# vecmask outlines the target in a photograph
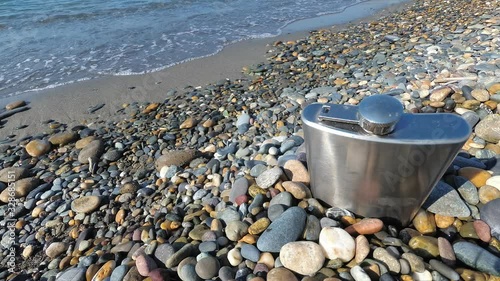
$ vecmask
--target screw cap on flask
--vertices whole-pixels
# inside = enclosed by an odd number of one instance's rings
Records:
[[[360,102],[358,110],[359,118],[359,125],[367,132],[377,135],[385,135],[390,133],[393,131],[395,126],[400,119],[403,113],[403,105],[395,98],[388,95],[375,95],[366,97]]]

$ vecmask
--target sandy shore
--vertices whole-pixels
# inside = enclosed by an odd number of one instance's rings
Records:
[[[18,139],[28,136],[45,132],[49,129],[45,121],[53,120],[71,127],[80,124],[87,124],[100,119],[112,119],[114,114],[124,103],[143,102],[160,102],[165,100],[166,93],[172,90],[182,93],[187,87],[197,87],[225,79],[246,79],[241,68],[265,61],[266,56],[273,42],[295,40],[306,37],[309,30],[317,29],[323,27],[328,28],[341,29],[348,25],[379,19],[391,12],[403,9],[412,2],[371,0],[361,4],[349,7],[340,13],[321,16],[317,18],[300,20],[289,25],[283,30],[283,34],[277,37],[249,40],[227,46],[218,54],[208,57],[194,60],[174,66],[158,72],[141,75],[129,76],[113,76],[61,86],[53,89],[27,93],[13,97],[0,99],[1,108],[12,101],[24,100],[29,103],[30,110],[19,113],[3,120],[3,126],[0,130],[1,136],[16,135],[13,139]],[[88,108],[101,104],[105,105],[93,114],[88,114]]]

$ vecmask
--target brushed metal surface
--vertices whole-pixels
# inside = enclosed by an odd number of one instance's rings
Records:
[[[367,133],[358,125],[317,119],[325,104],[316,103],[307,106],[302,113],[307,154],[308,167],[311,175],[311,189],[314,196],[330,205],[348,209],[361,216],[395,219],[405,225],[410,221],[452,161],[471,133],[471,128],[464,119],[454,114],[403,114],[392,133],[382,136]],[[343,111],[356,108],[332,104],[328,104],[330,109]]]

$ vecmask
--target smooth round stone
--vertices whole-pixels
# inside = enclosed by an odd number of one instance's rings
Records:
[[[477,220],[473,222],[473,226],[476,234],[477,234],[478,238],[487,243],[488,242],[491,240],[491,230],[489,226],[484,221],[480,220]]]
[[[445,264],[437,260],[433,259],[432,258],[429,262],[429,263],[432,267],[442,275],[447,278],[451,280],[458,280],[460,279],[460,275],[455,271],[451,268]]]
[[[311,193],[308,187],[304,184],[300,182],[286,181],[282,183],[283,188],[288,192],[296,199],[302,199],[311,197]]]
[[[75,212],[80,213],[90,213],[97,209],[100,205],[101,201],[100,197],[91,195],[92,196],[86,196],[78,198],[72,201],[71,205],[71,209]]]
[[[399,258],[400,268],[400,274],[406,275],[411,273],[411,267],[409,262],[405,259],[401,258],[400,260]]]
[[[182,281],[199,281],[201,280],[199,276],[197,275],[194,264],[186,264],[186,265],[179,269],[179,277],[180,277]]]
[[[256,183],[260,188],[267,189],[275,184],[282,175],[283,173],[282,169],[279,167],[275,167],[273,168],[265,171],[259,175],[256,179]]]
[[[219,261],[214,257],[210,256],[200,259],[195,267],[195,270],[198,276],[203,279],[210,279],[214,277],[218,274],[220,267]]]
[[[452,91],[452,89],[448,87],[444,87],[440,88],[433,90],[429,97],[430,101],[435,102],[439,102],[444,101],[444,100]]]
[[[436,225],[434,217],[434,215],[422,209],[419,209],[412,222],[414,226],[420,233],[425,234],[432,234],[436,232]]]
[[[498,239],[500,239],[500,217],[499,213],[500,207],[500,198],[491,201],[484,205],[480,210],[481,216],[481,220],[485,222],[491,229],[491,235],[497,238]]]
[[[43,155],[50,151],[51,147],[51,145],[49,141],[45,140],[40,140],[36,139],[31,141],[27,144],[25,148],[27,153],[31,156],[34,157],[38,157]]]
[[[219,270],[218,277],[223,281],[227,281],[231,280],[235,278],[235,274],[232,268],[228,266],[224,266]]]
[[[276,205],[283,205],[288,207],[292,205],[293,198],[291,194],[290,193],[285,191],[286,192],[281,192],[272,198],[269,205],[271,206]]]
[[[500,275],[500,267],[498,266],[500,263],[500,258],[491,253],[484,249],[472,243],[463,241],[460,241],[453,244],[453,249],[457,258],[464,263],[471,267],[486,273],[498,276]]]
[[[268,218],[264,217],[263,217],[254,222],[249,228],[248,226],[248,233],[254,235],[256,235],[262,233],[269,226],[271,222]]]
[[[416,254],[424,258],[433,258],[438,256],[439,254],[438,243],[437,238],[428,236],[418,236],[411,238],[411,239],[409,243],[410,248],[414,250]]]
[[[152,258],[147,255],[139,255],[136,259],[136,264],[137,270],[141,276],[148,276],[150,271],[157,268],[157,266],[155,262]]]
[[[217,248],[217,243],[216,243],[212,241],[207,241],[199,244],[198,247],[200,251],[200,252],[204,253],[208,253],[216,251],[218,247]]]
[[[479,201],[483,204],[487,204],[487,203],[496,199],[500,198],[500,190],[494,187],[488,185],[484,185],[486,186],[481,187],[478,192]]]
[[[218,212],[217,215],[217,219],[223,220],[226,225],[233,221],[239,221],[240,219],[240,213],[236,210],[232,208],[226,208],[223,210]]]
[[[91,159],[96,163],[97,161],[103,153],[104,151],[104,144],[102,140],[96,139],[98,140],[94,140],[84,147],[80,152],[78,156],[78,161],[81,163],[89,163],[89,159]]]
[[[167,166],[177,166],[181,167],[187,164],[193,160],[197,156],[196,150],[190,149],[185,150],[174,150],[168,151],[162,154],[155,162],[155,166],[158,172],[162,167]]]
[[[301,236],[305,227],[307,215],[303,209],[298,207],[291,207],[284,212],[277,219],[272,222],[266,230],[262,233],[257,242],[257,248],[263,252],[279,252],[282,246],[289,242],[294,242]]]
[[[232,221],[227,224],[227,225],[225,229],[226,236],[229,240],[233,241],[237,241],[241,239],[242,237],[248,233],[248,226],[246,223],[239,221]]]
[[[129,269],[130,268],[126,265],[120,265],[115,268],[111,274],[110,279],[110,281],[122,281],[127,273]]]
[[[231,191],[229,197],[230,201],[234,203],[236,198],[247,193],[249,185],[248,181],[245,177],[241,177],[237,179],[236,179],[232,186]]]
[[[235,248],[234,248],[228,251],[227,258],[229,262],[232,266],[236,266],[240,264],[243,260],[243,258],[239,249]]]
[[[283,169],[284,169],[285,173],[289,180],[296,182],[300,182],[306,185],[307,187],[310,183],[310,177],[309,173],[307,169],[301,161],[297,160],[288,160],[284,165]]]
[[[253,262],[257,262],[259,260],[261,252],[253,245],[242,243],[240,252],[242,257]]]
[[[451,226],[454,223],[455,219],[456,218],[448,216],[444,216],[437,214],[434,215],[436,226],[442,229],[444,229]]]
[[[78,138],[78,134],[75,132],[70,132],[63,132],[52,135],[48,140],[52,145],[58,145],[62,146],[72,142]]]
[[[395,274],[399,273],[401,269],[399,261],[385,249],[383,248],[376,248],[373,253],[373,257],[377,260],[381,261],[385,264],[386,264],[388,268],[391,273]]]
[[[335,227],[326,227],[321,230],[319,238],[319,243],[322,247],[324,251],[325,256],[329,259],[339,259],[344,262],[348,262],[354,257],[355,253],[355,242],[348,232],[341,228]]]
[[[279,255],[281,263],[283,264],[283,266],[293,271],[303,275],[312,275],[319,271],[322,267],[325,260],[322,247],[314,242],[306,241],[300,241],[298,242],[291,242],[286,244],[282,247]]]
[[[356,281],[371,281],[371,279],[369,275],[365,272],[365,270],[358,265],[356,265],[350,269],[350,273],[354,279]]]
[[[83,148],[90,143],[95,140],[96,140],[96,137],[94,136],[86,136],[88,137],[84,137],[76,142],[75,144],[75,148],[77,149],[81,149]]]
[[[353,235],[358,234],[367,235],[376,233],[382,230],[384,224],[380,219],[372,218],[366,218],[356,223],[351,225],[344,229],[350,234]]]
[[[112,149],[103,154],[103,159],[108,160],[106,161],[114,162],[120,159],[122,155],[123,154],[119,151],[114,149]]]
[[[460,235],[464,238],[468,238],[479,239],[473,225],[473,222],[467,222],[460,227],[460,232],[459,230]]]
[[[198,250],[196,246],[192,244],[185,244],[182,248],[175,252],[165,263],[166,268],[171,268],[177,266],[183,259],[197,254]]]
[[[492,114],[487,116],[479,122],[476,126],[474,130],[477,136],[489,142],[494,143],[498,143],[500,140],[500,114]]]
[[[293,272],[283,267],[277,267],[279,268],[274,268],[269,271],[267,275],[267,281],[298,281],[298,279],[293,273]]]
[[[8,167],[1,170],[0,171],[0,182],[8,183],[12,181],[17,181],[25,177],[29,174],[29,170],[27,168],[23,167]]]
[[[63,242],[54,242],[50,244],[45,251],[45,254],[52,259],[53,259],[64,253],[65,253],[68,248],[68,244]]]

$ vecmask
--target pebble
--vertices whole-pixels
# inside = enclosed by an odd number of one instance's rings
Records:
[[[471,95],[477,100],[481,102],[485,102],[489,100],[490,98],[490,96],[487,90],[481,89],[474,89],[473,91],[472,89]]]
[[[350,269],[350,273],[355,281],[371,281],[371,279],[369,275],[365,272],[365,270],[358,265],[356,265]]]
[[[100,268],[95,274],[92,279],[93,280],[98,281],[102,281],[108,279],[111,275],[113,271],[115,268],[116,264],[114,260],[110,260],[103,264]]]
[[[240,252],[242,257],[253,262],[257,262],[259,260],[261,252],[253,245],[242,243]]]
[[[38,185],[39,181],[38,179],[33,177],[31,177],[27,178],[21,179],[15,182],[10,186],[14,188],[14,197],[17,198],[21,198],[26,196]],[[7,188],[0,193],[0,201],[7,203],[9,202],[10,194],[11,189]]]
[[[454,265],[456,261],[456,257],[454,252],[452,246],[449,241],[442,237],[438,237],[438,247],[439,255],[444,263],[450,266]]]
[[[157,170],[158,171],[159,171],[165,166],[178,166],[180,167],[187,164],[193,160],[197,155],[196,151],[191,149],[186,149],[188,150],[175,150],[169,151],[160,156],[155,162],[155,166]]]
[[[300,182],[288,181],[286,181],[282,183],[283,188],[288,192],[296,199],[302,199],[311,197],[311,193],[308,187],[304,184]]]
[[[78,156],[78,161],[81,163],[89,163],[89,159],[90,159],[95,163],[96,163],[104,151],[104,144],[102,140],[96,139],[98,140],[94,140],[85,146],[80,152]]]
[[[84,281],[86,280],[85,275],[86,269],[84,268],[75,267],[77,268],[72,268],[65,271],[55,280],[60,281]]]
[[[439,254],[438,243],[437,238],[428,236],[417,236],[410,239],[409,244],[410,248],[414,250],[416,254],[424,258],[434,258],[438,256],[439,256]]]
[[[220,266],[219,262],[217,258],[211,256],[207,256],[198,261],[198,262],[195,267],[196,274],[201,278],[204,279],[210,279],[216,276],[217,276],[218,272],[219,272]]]
[[[486,204],[491,201],[496,199],[500,198],[500,189],[487,185],[486,185],[482,187],[481,187],[478,192],[479,201],[483,204]]]
[[[140,275],[147,277],[151,271],[157,268],[157,264],[155,263],[154,259],[150,257],[147,255],[141,254],[143,255],[139,255],[136,259],[136,268]]]
[[[52,145],[56,145],[63,146],[70,143],[74,141],[78,138],[78,136],[75,132],[71,132],[65,131],[67,132],[63,132],[52,135],[48,140]]]
[[[377,260],[378,260],[384,263],[392,274],[397,274],[399,273],[401,269],[400,264],[397,258],[390,254],[386,249],[382,248],[376,248],[373,253],[373,257]]]
[[[68,248],[68,244],[63,242],[54,242],[50,244],[45,251],[45,254],[52,259],[53,259],[64,253]]]
[[[485,184],[489,186],[492,186],[500,190],[500,175],[495,175],[497,176],[493,176],[487,179]]]
[[[354,224],[349,226],[345,229],[348,233],[352,235],[357,234],[367,235],[376,233],[382,230],[384,224],[381,219],[373,218],[368,218],[360,221]]]
[[[239,221],[240,220],[236,220],[234,221],[230,221],[227,225],[225,229],[225,232],[228,239],[232,241],[236,241],[240,240],[243,236],[247,234],[249,226],[243,222]]]
[[[305,211],[298,207],[291,207],[284,212],[270,224],[268,228],[262,233],[257,242],[257,248],[263,252],[272,252],[276,253],[280,251],[281,247],[287,243],[296,241],[302,234],[305,227],[307,215]]]
[[[457,191],[447,184],[442,181],[439,181],[432,191],[426,201],[424,202],[423,207],[428,211],[435,214],[439,214],[444,216],[461,217],[467,217],[471,214],[469,209],[465,203],[460,197]],[[473,169],[471,168],[461,168],[460,171],[464,169]]]
[[[495,237],[500,240],[500,198],[491,201],[484,205],[480,210],[481,216],[481,220],[485,222],[491,229],[491,235]]]
[[[229,200],[232,202],[235,202],[235,199],[238,197],[247,193],[248,189],[249,186],[248,181],[245,177],[241,177],[237,179],[236,179],[232,186],[231,191],[229,196]]]
[[[451,280],[459,280],[460,278],[459,274],[451,268],[445,264],[437,260],[433,259],[432,258],[429,262],[430,265],[437,271],[442,275],[447,278]]]
[[[27,153],[31,156],[34,157],[39,157],[45,154],[50,151],[51,147],[51,146],[50,142],[46,140],[42,140],[34,139],[27,144],[25,148]]]
[[[320,233],[319,239],[319,243],[323,248],[326,257],[331,260],[338,259],[344,262],[348,262],[354,257],[355,253],[355,241],[348,232],[341,228],[335,227],[324,227]]]
[[[283,267],[277,267],[279,268],[274,268],[269,271],[267,275],[267,281],[298,281],[298,279],[293,273],[293,272]]]
[[[116,267],[115,268],[111,274],[110,277],[109,281],[119,281],[123,280],[129,269],[130,268],[126,265],[120,265]]]
[[[306,186],[310,184],[310,177],[309,173],[307,169],[301,161],[297,160],[288,160],[284,165],[283,169],[284,169],[285,173],[289,180],[296,182],[300,182],[306,185]]]
[[[279,167],[275,167],[273,168],[265,171],[259,175],[256,179],[256,183],[260,188],[267,189],[273,186],[283,174],[282,169]]]
[[[409,253],[404,253],[400,256],[409,263],[412,272],[421,272],[425,271],[425,265],[423,259],[415,254],[408,252]]]
[[[313,275],[321,269],[325,260],[322,247],[314,242],[306,241],[300,241],[298,242],[291,242],[284,245],[281,250],[279,254],[280,260],[284,267],[289,269],[302,275]]]
[[[227,258],[229,262],[232,266],[236,266],[240,264],[243,260],[243,258],[239,249],[235,248],[234,248],[228,251]]]
[[[18,101],[14,101],[10,103],[5,106],[5,109],[10,110],[12,110],[26,105],[26,102],[23,100],[16,100]]]
[[[484,249],[472,243],[463,241],[460,241],[453,244],[453,249],[458,260],[459,260],[471,267],[486,273],[498,276],[500,275],[500,267],[497,266],[500,264],[500,258],[491,253]]]
[[[475,205],[480,202],[479,201],[478,189],[474,186],[474,184],[465,178],[461,177],[457,176],[459,177],[455,177],[455,183],[458,188],[457,189],[457,190],[463,199],[468,203],[474,205]]]
[[[271,222],[268,218],[264,217],[265,218],[261,218],[256,221],[251,225],[248,228],[248,233],[253,235],[257,235],[261,233],[266,230],[271,223]]]
[[[474,131],[477,136],[489,142],[494,143],[498,143],[500,140],[500,114],[493,114],[487,116],[478,123],[475,127]]]
[[[421,233],[425,235],[426,234],[434,234],[436,231],[436,223],[434,217],[434,215],[428,212],[427,212],[423,209],[419,209],[419,210],[413,219],[412,222],[415,228]]]
[[[90,196],[86,196],[82,197],[76,199],[71,202],[71,208],[74,212],[81,213],[90,213],[97,209],[100,205],[101,203],[101,198],[97,196],[91,195]]]

